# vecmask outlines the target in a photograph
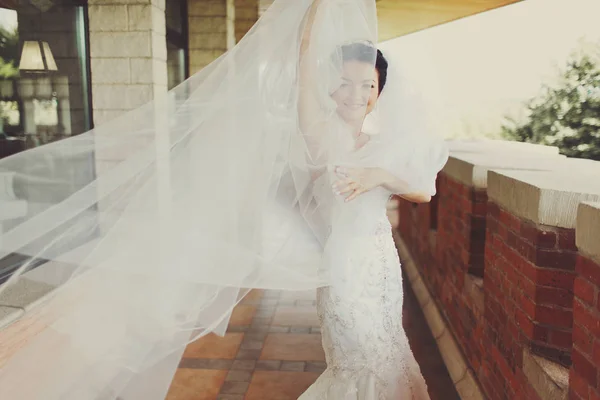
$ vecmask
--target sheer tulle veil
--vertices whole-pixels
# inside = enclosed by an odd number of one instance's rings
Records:
[[[434,193],[433,180],[446,159],[445,149],[427,124],[428,119],[399,68],[401,61],[391,60],[387,83],[376,108],[367,118],[373,138],[361,151],[354,151],[350,129],[339,117],[330,95],[339,86],[343,61],[341,46],[360,42],[373,47],[377,37],[375,0],[276,0],[238,45],[171,92],[138,109],[82,135],[23,152],[0,161],[0,173],[7,184],[0,198],[18,202],[26,209],[26,215],[9,221],[0,237],[0,257],[17,257],[22,261],[0,289],[0,303],[10,305],[16,291],[48,293],[25,305],[19,318],[1,332],[12,341],[0,351],[0,398],[26,400],[163,399],[184,346],[207,332],[223,334],[233,307],[252,288],[303,290],[327,285],[333,278],[326,268],[356,219],[364,217],[360,199],[346,204],[331,191],[333,165],[392,168],[412,189]],[[303,110],[299,99],[308,94],[314,106]]]

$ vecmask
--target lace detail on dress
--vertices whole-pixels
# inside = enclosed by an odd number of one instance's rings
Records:
[[[367,229],[367,234],[358,236],[347,245],[345,254],[331,267],[336,278],[334,285],[317,290],[317,305],[328,369],[300,399],[305,400],[325,399],[329,400],[352,399],[369,400],[424,399],[428,397],[413,397],[415,384],[423,390],[424,385],[402,326],[402,305],[403,301],[402,280],[399,258],[391,234],[391,227],[386,217]]]

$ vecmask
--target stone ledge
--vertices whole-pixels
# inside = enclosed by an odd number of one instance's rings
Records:
[[[529,220],[537,224],[574,229],[576,224],[577,209],[580,203],[586,201],[600,201],[600,181],[594,179],[594,175],[600,174],[600,163],[598,163],[598,170],[570,168],[570,163],[564,161],[559,170],[549,171],[489,171],[488,176],[488,198],[510,213],[521,218]]]
[[[493,152],[495,153],[504,152],[504,153],[517,151],[521,152],[525,152],[529,155],[536,154],[536,155],[559,156],[559,150],[557,147],[528,143],[503,140],[479,139],[477,140],[451,140],[447,141],[451,154],[460,153],[474,153],[479,154],[483,152]]]
[[[557,159],[564,159],[564,156],[542,153],[525,156],[519,153],[515,153],[507,154],[499,151],[486,153],[482,152],[477,154],[471,153],[462,153],[452,154],[444,168],[443,172],[455,180],[465,185],[479,189],[486,189],[488,184],[488,171],[492,169],[513,170],[521,170],[544,171],[553,170],[557,168]]]
[[[586,255],[600,261],[600,202],[592,203],[586,202],[579,205],[577,212],[576,231],[576,244],[579,250]]]
[[[543,358],[532,354],[526,349],[523,353],[523,371],[529,382],[543,400],[565,400],[568,398],[569,376],[569,369]]]

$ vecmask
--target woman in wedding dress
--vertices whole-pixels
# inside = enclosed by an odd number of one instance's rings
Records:
[[[391,194],[399,194],[406,199],[417,203],[428,202],[432,192],[411,192],[409,184],[395,176],[395,171],[379,167],[352,167],[334,166],[335,178],[331,189],[347,203],[354,201],[360,205],[351,209],[353,224],[344,224],[346,230],[339,239],[333,231],[330,240],[337,242],[334,258],[330,259],[329,271],[332,277],[330,285],[317,290],[317,307],[328,368],[302,396],[299,400],[363,400],[428,399],[426,386],[410,348],[402,326],[402,306],[403,300],[402,277],[398,255],[391,233],[392,229],[386,214],[386,204]],[[388,78],[388,62],[380,50],[367,43],[358,42],[341,46],[341,84],[330,93],[336,105],[336,113],[347,127],[354,143],[354,151],[359,153],[369,148],[373,132],[365,132],[365,118],[375,110],[378,99],[385,91]],[[308,85],[300,93],[301,128],[305,131],[316,128],[314,118],[322,107]],[[309,47],[315,15],[320,3],[328,0],[316,0],[309,15],[302,41],[301,49]],[[313,59],[301,63],[300,80],[320,79],[311,75]],[[441,169],[445,163],[447,155],[442,149],[436,167]],[[378,164],[365,157],[357,164],[374,165]],[[307,111],[310,118],[302,122],[302,113]],[[331,128],[323,122],[317,129],[324,130]]]
[[[326,287],[319,288],[317,294],[317,307],[328,368],[302,396],[299,400],[361,400],[428,399],[426,386],[410,348],[402,326],[402,312],[403,294],[401,269],[386,211],[386,204],[391,194],[400,193],[404,198],[417,203],[430,201],[430,193],[410,193],[406,183],[387,170],[379,167],[355,168],[335,167],[337,179],[331,189],[346,202],[360,201],[360,209],[352,210],[361,216],[345,235],[347,241],[336,246],[339,252],[329,267],[334,280]],[[337,106],[337,114],[347,125],[355,128],[352,134],[357,152],[370,145],[370,135],[363,131],[365,117],[373,111],[380,95],[386,86],[388,63],[381,51],[370,45],[361,42],[342,46],[342,84],[331,95]],[[304,109],[317,106],[314,98],[304,93]],[[445,162],[442,152],[439,167]]]
[[[27,214],[3,225],[0,258],[17,254],[24,262],[0,288],[0,304],[9,305],[17,292],[19,316],[2,332],[18,343],[0,352],[0,399],[39,400],[164,400],[185,345],[211,332],[223,335],[233,308],[252,288],[282,290],[318,289],[318,305],[328,369],[300,399],[357,400],[426,399],[426,388],[402,330],[402,291],[400,266],[386,215],[386,203],[393,192],[414,202],[426,202],[435,192],[435,177],[448,158],[446,148],[427,125],[428,119],[397,60],[388,63],[375,46],[377,36],[375,0],[276,0],[239,44],[169,94],[92,131],[0,160],[0,171],[12,180],[5,196],[27,205]],[[93,174],[82,173],[93,164]],[[23,305],[22,298],[35,299]]]

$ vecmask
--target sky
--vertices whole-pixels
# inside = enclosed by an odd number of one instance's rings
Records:
[[[539,93],[542,84],[556,82],[560,70],[564,68],[571,54],[580,46],[581,41],[600,43],[600,25],[597,21],[600,10],[600,0],[525,0],[515,4],[445,24],[386,42],[380,43],[380,48],[392,59],[400,63],[402,69],[436,110],[437,119],[445,137],[472,137],[497,133],[505,115],[518,116],[524,102]]]

